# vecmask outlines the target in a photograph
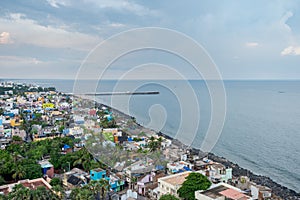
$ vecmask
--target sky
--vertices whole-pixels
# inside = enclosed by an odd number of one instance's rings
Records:
[[[255,0],[251,1],[223,0],[189,0],[185,1],[177,0],[141,0],[137,1],[129,0],[1,0],[0,5],[0,78],[74,79],[83,61],[97,45],[116,34],[136,28],[151,27],[159,27],[178,31],[192,38],[204,48],[215,63],[223,79],[300,79],[300,0]],[[195,76],[189,65],[172,55],[153,50],[147,50],[128,54],[112,64],[111,70],[107,74],[107,78],[113,79],[129,70],[134,66],[150,63],[159,63],[173,67],[177,70],[184,71],[187,78],[194,79],[200,76]],[[155,72],[161,74],[165,73],[167,78],[168,72]],[[169,41],[173,44],[177,41]]]

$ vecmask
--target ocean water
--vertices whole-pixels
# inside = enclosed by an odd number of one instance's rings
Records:
[[[227,101],[225,105],[227,110],[224,126],[220,137],[212,151],[218,155],[223,156],[245,168],[249,169],[255,173],[268,176],[277,182],[300,193],[300,81],[224,81],[226,91]],[[195,123],[195,119],[187,114],[183,117],[182,107],[193,94],[184,90],[183,81],[124,81],[120,82],[112,81],[101,81],[97,87],[96,91],[132,91],[132,87],[139,91],[159,91],[160,95],[147,96],[115,97],[105,96],[97,97],[97,101],[103,102],[123,111],[135,117],[139,123],[146,126],[150,124],[152,128],[157,124],[158,129],[175,138],[178,129],[183,118],[187,118],[189,123]],[[208,90],[204,81],[190,81],[189,83],[197,99],[200,109],[199,115],[200,119],[199,127],[196,131],[196,135],[193,139],[193,147],[200,147],[208,127],[210,120],[212,107]],[[44,86],[56,86],[57,89],[66,92],[73,92],[74,81],[68,80],[18,80],[21,82],[35,83]],[[82,81],[76,84],[88,92],[95,91],[93,83],[86,81]],[[176,91],[183,92],[184,101],[182,101]],[[195,104],[187,105],[189,109],[198,108]],[[122,85],[118,90],[116,84]],[[151,108],[156,108],[152,114]],[[194,131],[187,128],[187,132]]]

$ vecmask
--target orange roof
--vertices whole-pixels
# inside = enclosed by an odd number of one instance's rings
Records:
[[[25,187],[30,188],[28,189],[33,190],[40,186],[44,186],[46,189],[50,190],[52,187],[42,178],[39,178],[31,180],[25,179],[26,180],[21,180],[16,183],[9,184],[0,186],[0,192],[2,192],[6,195],[10,192],[11,192],[14,186],[18,184],[22,184]]]
[[[234,199],[234,200],[249,199],[247,198],[248,196],[236,190],[232,189],[228,189],[220,192],[219,193],[228,198]]]
[[[191,173],[186,173],[182,174],[178,174],[177,176],[173,176],[169,178],[163,180],[166,182],[173,185],[182,185],[183,183],[186,179],[186,177]]]

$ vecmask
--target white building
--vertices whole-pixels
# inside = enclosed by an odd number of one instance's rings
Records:
[[[254,183],[251,183],[250,190],[251,190],[251,194],[254,200],[255,199],[262,200],[266,199],[270,199],[272,196],[272,190],[270,188],[258,185]]]
[[[178,162],[169,163],[167,164],[167,168],[170,174],[171,173],[176,173],[181,171],[179,170],[186,170],[183,168],[188,168],[192,170],[194,166],[194,165],[188,162],[180,161]]]
[[[220,184],[213,185],[210,189],[203,191],[200,190],[195,192],[195,198],[198,200],[252,200],[252,198],[243,193],[241,190],[235,187],[225,183],[218,183]]]
[[[169,194],[171,194],[177,197],[178,197],[177,190],[178,192],[178,190],[186,179],[186,177],[192,172],[188,171],[186,172],[180,173],[164,177],[158,179],[158,195],[159,199],[162,195]]]

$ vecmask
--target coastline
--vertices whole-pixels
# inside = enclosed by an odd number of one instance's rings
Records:
[[[203,152],[198,149],[194,148],[190,148],[190,149],[193,154],[198,154],[207,155],[210,159],[214,161],[222,164],[227,167],[229,167],[233,169],[233,176],[236,177],[243,176],[247,176],[251,179],[250,180],[259,185],[265,186],[271,189],[272,189],[272,194],[273,192],[276,196],[280,197],[285,200],[299,200],[300,198],[300,194],[293,190],[276,182],[269,177],[262,175],[258,175],[247,169],[239,166],[237,163],[234,163],[223,157],[210,152],[208,153]],[[158,135],[166,138],[172,140],[172,144],[174,144],[179,147],[182,146],[187,146],[185,145],[179,141],[167,135],[162,132],[158,132],[143,126],[137,122],[134,122],[142,129],[146,129],[150,131],[148,132],[153,132]],[[113,113],[126,118],[127,119],[133,119],[134,117],[124,113],[103,103],[95,101],[96,106],[97,105],[103,105],[109,108],[110,108]]]
[[[294,200],[300,199],[300,194],[295,191],[284,186],[274,181],[269,177],[262,175],[258,175],[247,169],[239,166],[238,164],[232,162],[225,158],[221,156],[216,155],[213,153],[207,153],[203,152],[198,149],[194,148],[189,148],[178,140],[171,137],[162,132],[158,132],[151,129],[143,126],[134,120],[134,125],[136,129],[133,134],[139,133],[142,130],[146,130],[150,134],[155,134],[171,140],[174,145],[180,148],[189,149],[192,154],[197,155],[201,155],[208,156],[210,160],[220,163],[227,167],[233,168],[233,177],[244,176],[249,176],[250,180],[259,185],[266,186],[270,188],[275,195],[284,199],[289,199]],[[117,116],[116,119],[119,117],[128,120],[136,119],[134,117],[124,113],[103,103],[94,100],[86,99],[92,104],[97,106],[101,106],[101,105],[105,106],[111,110],[113,114]],[[77,98],[81,98],[83,97],[73,95]],[[56,91],[63,94],[64,92]]]

